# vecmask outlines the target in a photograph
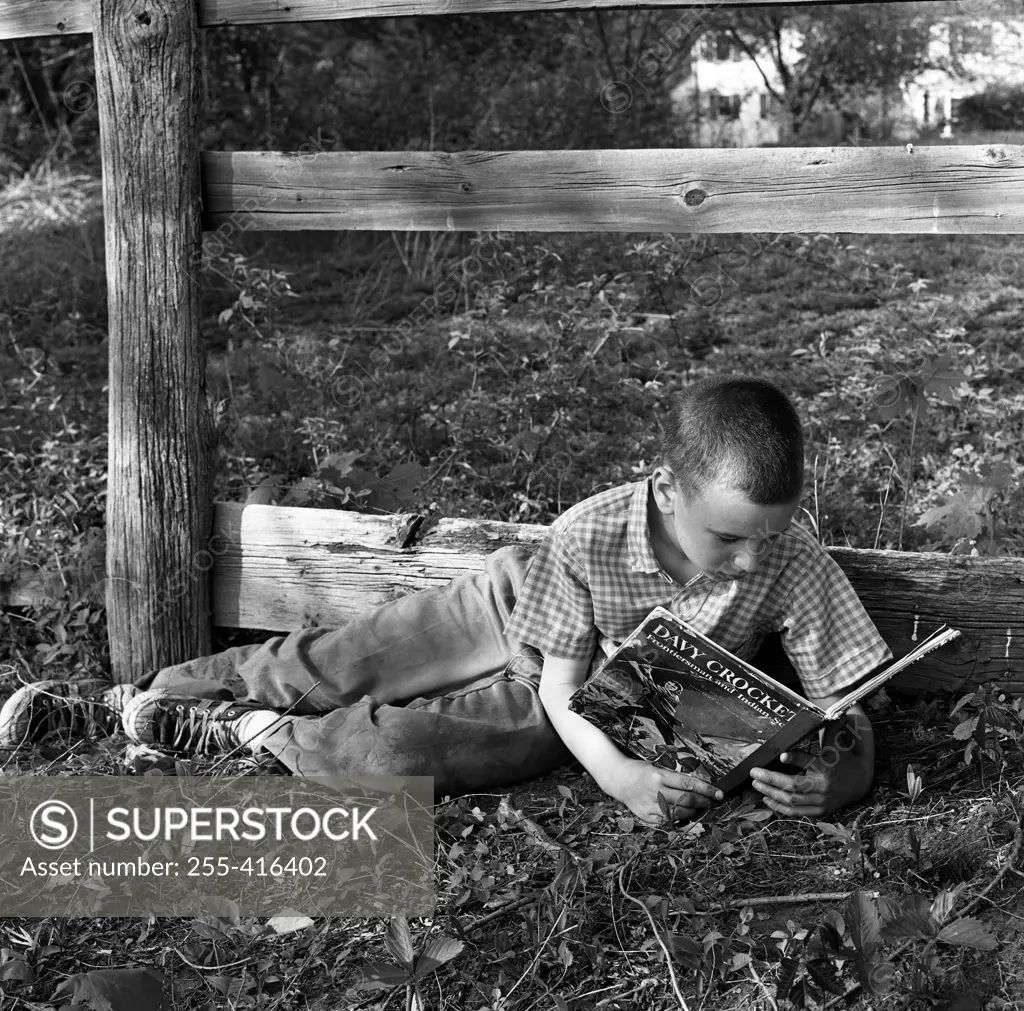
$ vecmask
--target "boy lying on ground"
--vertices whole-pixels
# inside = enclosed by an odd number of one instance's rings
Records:
[[[746,377],[717,377],[693,384],[674,396],[659,464],[646,480],[598,493],[561,515],[534,556],[521,547],[505,547],[487,558],[485,570],[394,600],[339,629],[309,628],[146,674],[133,684],[42,682],[19,689],[0,710],[0,744],[9,748],[62,727],[77,731],[121,725],[131,740],[180,754],[265,749],[297,775],[433,775],[438,796],[478,791],[546,774],[575,756],[606,791],[648,825],[666,822],[657,798],[663,793],[676,821],[692,818],[722,795],[701,778],[658,768],[624,755],[602,732],[568,709],[569,697],[606,653],[630,634],[656,604],[666,607],[732,652],[751,660],[766,632],[778,631],[807,697],[825,707],[891,655],[841,570],[812,536],[792,524],[804,487],[801,420],[786,395],[768,382]],[[799,751],[781,757],[794,774],[762,769],[753,771],[754,786],[774,812],[819,817],[865,796],[873,781],[873,742],[867,717],[857,706],[846,717],[857,743],[830,767]],[[826,731],[830,743],[847,723],[839,721]]]

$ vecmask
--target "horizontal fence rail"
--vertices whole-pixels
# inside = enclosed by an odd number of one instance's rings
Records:
[[[483,570],[486,555],[506,545],[537,546],[548,532],[545,526],[451,518],[430,521],[412,514],[373,516],[344,511],[219,502],[215,504],[213,586],[214,625],[285,632],[305,625],[336,626],[409,592],[440,586],[461,573]],[[1024,560],[951,556],[938,553],[829,548],[896,656],[903,656],[922,638],[944,622],[961,629],[962,638],[929,655],[897,677],[896,686],[910,692],[952,691],[993,680],[1015,692],[1024,689],[1024,631],[1021,627],[1020,602],[1024,581]]]
[[[442,585],[462,573],[482,570],[488,554],[508,544],[534,549],[548,532],[546,526],[457,518],[428,519],[414,514],[376,516],[344,511],[219,502],[214,504],[214,535],[210,540],[213,622],[218,627],[284,632],[310,625],[337,626],[407,593]],[[991,680],[1016,693],[1024,692],[1024,637],[1019,606],[1024,588],[1024,559],[839,548],[827,549],[846,574],[895,656],[903,655],[932,630],[945,622],[961,630],[962,638],[926,657],[898,677],[897,686],[909,692],[960,691]],[[66,592],[66,579],[74,579],[84,600],[85,590],[104,581],[101,562],[94,572],[33,574],[15,585],[0,584],[0,607],[29,607]],[[193,568],[181,583],[199,578],[206,569]],[[785,660],[777,647],[764,660]]]
[[[691,7],[708,11],[723,7],[740,7],[770,5],[826,5],[809,0],[738,0],[710,3],[698,0],[593,0],[583,3],[570,0],[198,0],[199,26],[212,27],[233,24],[254,24],[418,15],[444,15],[522,11],[550,11],[622,7],[650,8],[661,7]],[[0,39],[84,33],[93,31],[92,0],[3,0],[0,4]],[[842,0],[857,3],[908,2],[913,0]]]
[[[202,158],[204,229],[213,230],[226,223],[262,230],[370,230],[692,232],[1024,233],[1024,146],[906,147],[889,148],[682,149],[476,152],[312,152],[300,154],[249,152],[204,152]]]

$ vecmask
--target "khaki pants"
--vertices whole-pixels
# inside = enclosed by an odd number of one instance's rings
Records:
[[[508,546],[489,556],[484,572],[457,577],[444,587],[413,593],[382,606],[338,629],[306,629],[154,672],[137,681],[141,688],[165,690],[179,696],[251,701],[269,709],[285,710],[314,688],[271,735],[266,747],[295,774],[308,776],[363,775],[433,776],[439,797],[494,787],[548,773],[572,758],[548,720],[538,695],[541,660],[538,654],[507,638],[501,633],[527,573],[531,555],[523,548]]]

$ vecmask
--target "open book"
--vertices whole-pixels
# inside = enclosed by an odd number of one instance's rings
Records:
[[[568,707],[595,725],[627,753],[662,767],[702,775],[725,792],[745,781],[752,768],[765,766],[827,722],[841,717],[847,710],[918,659],[960,635],[960,631],[943,626],[907,654],[856,688],[826,711],[724,649],[665,609],[658,606],[573,695]]]

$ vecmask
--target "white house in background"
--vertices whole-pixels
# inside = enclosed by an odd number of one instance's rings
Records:
[[[707,31],[696,43],[690,57],[690,74],[672,90],[673,105],[692,121],[691,132],[692,144],[702,147],[745,147],[780,143],[785,137],[784,120],[762,72],[767,75],[776,92],[781,93],[781,86],[771,61],[766,59],[752,60],[735,42],[728,32]],[[782,41],[787,61],[794,58],[798,37],[793,33]]]
[[[783,90],[770,58],[750,59],[727,32],[708,31],[697,41],[690,59],[690,74],[672,90],[673,105],[691,122],[692,144],[703,147],[743,147],[785,143],[789,131],[785,116],[771,92],[764,76],[778,94]],[[994,21],[954,15],[934,24],[930,55],[937,61],[953,58],[958,62],[958,71],[926,70],[904,88],[902,106],[891,110],[894,140],[912,140],[919,130],[942,128],[942,136],[951,137],[956,128],[959,103],[967,96],[979,93],[995,83],[1024,85],[1024,21]],[[796,32],[782,38],[783,51],[787,64],[795,58],[800,39]],[[824,112],[823,119],[833,132],[842,133],[841,116]]]
[[[957,61],[958,73],[936,70],[924,71],[903,90],[915,125],[923,129],[942,128],[942,136],[951,137],[957,126],[959,104],[964,98],[982,92],[992,85],[1024,85],[1024,21],[1014,20],[994,21],[955,15],[934,26],[929,55],[936,61]]]

